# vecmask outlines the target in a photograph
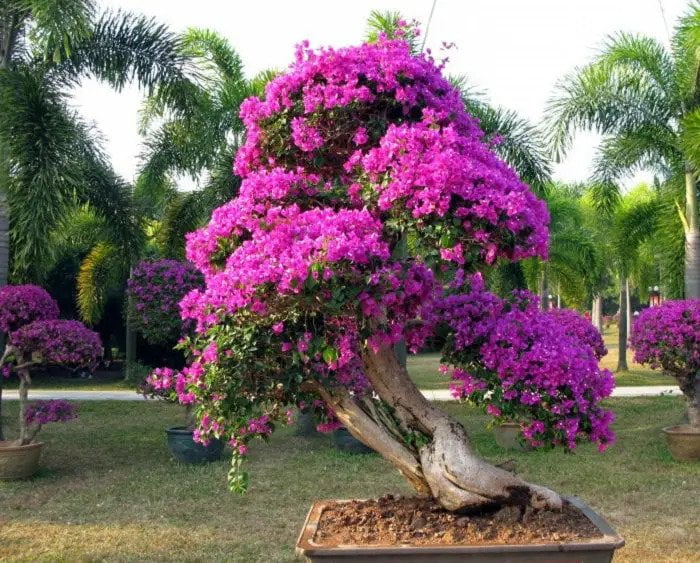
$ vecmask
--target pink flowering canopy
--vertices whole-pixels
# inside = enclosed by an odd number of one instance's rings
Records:
[[[130,299],[131,314],[130,319],[134,329],[138,330],[150,344],[171,344],[177,341],[182,334],[183,328],[180,317],[179,302],[190,291],[203,285],[202,275],[189,263],[166,259],[140,261],[134,268],[128,282],[127,292]]]
[[[183,404],[195,404],[198,418],[197,438],[224,437],[242,455],[250,438],[269,435],[278,423],[288,422],[288,405],[311,407],[322,416],[325,429],[334,427],[333,412],[317,399],[313,386],[344,387],[358,397],[371,393],[361,354],[405,340],[410,350],[418,351],[440,322],[455,322],[452,358],[462,363],[467,355],[475,356],[474,343],[464,332],[481,330],[462,309],[463,276],[497,260],[547,256],[547,208],[493,151],[475,119],[466,113],[459,92],[450,85],[430,56],[413,54],[405,40],[381,38],[375,43],[346,48],[313,50],[302,44],[290,69],[267,84],[264,99],[250,98],[241,107],[248,137],[236,156],[235,171],[243,180],[238,197],[213,212],[209,225],[187,236],[187,258],[203,272],[206,285],[189,293],[181,302],[182,317],[196,323],[196,331],[181,344],[190,354],[190,363],[182,371],[158,370],[149,382],[157,388],[172,390]],[[512,383],[521,395],[544,385],[539,401],[521,401],[516,409],[520,420],[544,421],[547,431],[533,430],[533,437],[572,446],[571,434],[590,432],[592,440],[607,443],[611,437],[604,425],[612,418],[593,410],[595,401],[609,393],[608,376],[597,371],[594,352],[551,319],[544,328],[532,308],[524,306],[522,322],[528,323],[515,352],[535,365],[540,347],[528,338],[565,338],[575,356],[566,366],[549,354],[545,360],[558,368],[549,381],[544,369]],[[499,327],[518,324],[503,301],[482,290],[478,307],[491,307],[501,323],[480,336],[501,347]],[[486,357],[486,347],[477,362],[501,380],[518,361],[513,356],[508,366]],[[561,412],[542,413],[546,396],[562,404]],[[457,275],[451,289],[443,286]],[[576,405],[567,405],[568,393]]]
[[[59,308],[57,303],[45,289],[35,285],[7,285],[0,288],[0,332],[9,333],[36,320],[58,319],[59,315]]]
[[[649,365],[653,368],[661,368],[676,378],[684,394],[691,400],[697,400],[697,390],[700,371],[700,299],[666,301],[657,307],[645,308],[634,321],[630,343],[635,352],[634,357],[636,362]]]
[[[515,292],[510,299],[502,299],[486,291],[479,275],[471,277],[468,291],[445,298],[440,304],[441,314],[453,331],[444,353],[442,371],[450,374],[453,380],[451,390],[454,398],[464,398],[486,407],[487,413],[499,420],[520,422],[524,438],[533,446],[560,445],[573,450],[582,436],[586,436],[603,450],[615,439],[609,425],[614,421],[614,413],[601,408],[597,403],[611,394],[614,384],[612,372],[598,368],[598,360],[606,351],[600,335],[587,319],[573,311],[562,310],[540,311],[537,306],[537,297],[525,292]]]
[[[81,322],[72,320],[38,320],[11,333],[9,339],[9,343],[24,358],[14,358],[16,364],[31,360],[34,363],[52,364],[83,368],[93,371],[97,366],[103,352],[101,340],[97,333],[88,329]]]

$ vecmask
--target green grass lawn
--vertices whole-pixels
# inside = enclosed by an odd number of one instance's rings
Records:
[[[445,389],[449,387],[450,379],[438,372],[440,353],[426,353],[408,357],[407,363],[409,372],[414,382],[422,389]],[[632,362],[632,352],[628,350],[628,360],[629,372],[615,374],[616,384],[620,386],[668,385],[676,385],[675,380],[659,371]],[[604,340],[609,353],[600,362],[601,367],[609,369],[614,372],[618,361],[617,327],[611,327],[604,332]]]
[[[331,449],[328,437],[302,438],[294,436],[292,429],[282,429],[269,444],[255,443],[250,456],[251,487],[246,497],[231,495],[225,487],[227,461],[196,467],[178,464],[170,459],[164,443],[164,427],[182,422],[181,408],[157,402],[85,402],[79,405],[81,418],[68,424],[48,426],[40,436],[46,445],[40,473],[28,482],[0,482],[0,560],[25,561],[293,561],[293,547],[307,510],[314,499],[360,497],[409,492],[399,475],[377,455],[353,456]],[[614,399],[607,403],[617,411],[618,445],[602,455],[592,446],[582,446],[574,456],[556,452],[511,453],[500,450],[485,427],[486,417],[452,402],[445,407],[465,419],[478,451],[492,462],[514,459],[519,473],[530,480],[550,486],[566,494],[576,494],[603,513],[626,538],[627,544],[615,561],[693,561],[700,551],[700,537],[697,533],[697,495],[700,488],[700,465],[674,462],[668,454],[659,429],[682,419],[683,403],[678,397]],[[5,407],[10,426],[14,422],[17,403],[9,400]]]
[[[58,389],[88,391],[103,391],[126,390],[133,390],[135,386],[127,384],[124,380],[124,373],[120,370],[112,371],[100,371],[92,378],[87,378],[67,376],[46,375],[40,373],[32,376],[32,390],[54,390]],[[4,389],[18,389],[18,379],[12,376],[9,380],[4,382]]]

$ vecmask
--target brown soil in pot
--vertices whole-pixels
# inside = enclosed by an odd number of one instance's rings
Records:
[[[519,507],[508,507],[472,514],[457,514],[444,510],[431,499],[395,497],[388,495],[377,500],[359,501],[331,504],[323,511],[313,542],[324,546],[345,545],[385,545],[408,544],[414,545],[467,544],[509,544],[554,543],[583,540],[601,537],[600,532],[578,509],[566,503],[561,511],[523,512]]]

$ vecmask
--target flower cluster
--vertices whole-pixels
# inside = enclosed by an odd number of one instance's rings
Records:
[[[57,319],[59,315],[58,303],[41,287],[34,285],[6,285],[0,289],[0,332],[10,333],[19,328],[36,320],[42,320]]]
[[[153,344],[164,344],[173,343],[181,336],[182,330],[179,307],[180,300],[190,291],[201,286],[203,282],[201,274],[191,264],[173,260],[162,259],[150,261],[141,261],[135,267],[129,280],[127,289],[130,300],[131,313],[130,317],[133,327],[141,333],[147,341]]]
[[[577,321],[567,315],[538,311],[533,297],[524,292],[515,293],[512,298],[503,300],[486,291],[480,277],[473,276],[470,292],[445,298],[444,317],[454,332],[453,340],[444,355],[444,372],[450,371],[453,379],[452,390],[455,397],[464,398],[486,406],[489,414],[498,418],[520,422],[524,437],[534,446],[560,445],[572,450],[582,435],[586,435],[603,450],[615,439],[609,424],[615,419],[612,412],[602,409],[597,403],[610,395],[614,386],[613,374],[598,367],[597,357],[598,343],[590,344],[587,330],[579,339]]]
[[[23,356],[30,358],[33,363],[54,364],[85,368],[91,370],[95,370],[103,351],[101,341],[98,334],[86,328],[82,323],[72,320],[39,320],[23,327],[10,334],[9,344],[19,350]]]
[[[661,368],[676,378],[684,394],[692,400],[696,394],[696,382],[700,368],[700,299],[667,301],[658,306],[644,309],[634,321],[630,343],[635,352],[634,358],[637,363],[649,364],[653,368]]]
[[[591,322],[591,321],[574,310],[554,308],[547,311],[547,314],[555,318],[557,323],[561,324],[566,334],[570,336],[574,337],[582,343],[590,347],[598,360],[605,356],[607,352],[602,336],[595,326]]]
[[[66,422],[78,417],[72,404],[63,400],[48,400],[46,401],[38,401],[27,406],[25,412],[25,421],[27,425],[42,426],[49,423],[58,422]]]

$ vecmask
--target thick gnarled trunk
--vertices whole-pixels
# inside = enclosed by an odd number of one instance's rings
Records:
[[[383,403],[391,408],[391,421],[377,415],[345,391],[320,389],[320,393],[333,407],[339,419],[356,438],[377,451],[396,466],[418,493],[431,495],[446,509],[454,511],[470,509],[493,504],[510,504],[540,508],[557,508],[561,506],[561,498],[551,490],[525,482],[515,475],[492,465],[479,458],[471,448],[466,431],[461,424],[427,400],[409,378],[407,371],[398,361],[393,350],[387,347],[376,353],[368,351],[363,355],[365,370],[373,388]],[[406,440],[406,436],[414,436],[415,440]]]

